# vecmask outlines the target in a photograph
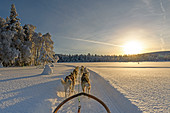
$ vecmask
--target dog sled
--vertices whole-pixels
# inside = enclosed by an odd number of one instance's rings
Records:
[[[80,74],[78,73],[79,67],[76,67],[71,74],[65,77],[65,80],[61,79],[61,82],[64,86],[65,93],[65,97],[67,97],[66,94],[67,89],[69,88],[69,93],[71,90],[71,88],[73,89],[72,91],[74,91],[75,80],[79,81],[78,88],[78,93],[74,95],[67,98],[59,104],[56,108],[53,113],[57,113],[62,106],[67,102],[73,99],[74,98],[78,97],[78,103],[79,101],[78,108],[78,113],[81,113],[81,107],[80,100],[80,96],[88,96],[86,97],[91,98],[95,100],[101,104],[105,109],[108,112],[106,113],[111,113],[109,109],[105,103],[103,101],[96,97],[90,94],[90,92],[91,86],[89,77],[90,75],[89,70],[88,72],[87,67],[81,66],[80,73]],[[80,92],[80,81],[81,83],[81,84],[83,92]],[[85,89],[86,87],[86,92],[87,92],[89,93],[85,93]],[[73,87],[73,88],[70,86],[72,85]],[[73,83],[73,85],[72,84]]]
[[[107,112],[107,113],[111,113],[109,109],[105,103],[101,100],[94,96],[93,95],[82,92],[77,94],[76,94],[66,99],[59,104],[56,108],[53,113],[57,113],[60,108],[67,102],[73,99],[74,98],[78,97],[83,95],[93,99],[100,103],[105,109]],[[81,105],[79,105],[78,108],[78,113],[81,113]],[[79,101],[80,101],[80,100],[79,99]]]

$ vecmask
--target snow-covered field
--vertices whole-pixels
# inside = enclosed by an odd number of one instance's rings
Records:
[[[170,113],[170,63],[165,62],[161,63],[158,63],[155,62],[151,63],[139,63],[141,64],[133,63],[105,63],[104,65],[92,66],[91,67],[92,70],[96,72],[107,80],[108,80],[111,85],[116,88],[126,97],[134,104],[140,108],[143,112],[156,113],[154,112],[159,113],[161,112],[166,113]]]
[[[50,75],[41,75],[44,69],[38,69],[35,67],[22,67],[4,68],[0,68],[0,113],[51,113],[55,109],[58,104],[64,100],[64,91],[60,79],[65,77],[67,75],[73,70],[74,66],[79,66],[84,65],[89,67],[91,75],[90,74],[90,79],[92,87],[91,90],[91,94],[95,95],[106,103],[112,113],[136,113],[140,112],[139,109],[143,112],[161,112],[168,113],[170,110],[170,75],[169,77],[170,69],[170,63],[141,63],[140,64],[134,63],[63,63],[55,64],[55,67],[52,67],[54,73]],[[82,108],[81,109],[81,113],[101,113],[105,112],[104,108],[100,104],[93,100],[83,96],[80,99]],[[59,112],[62,113],[73,113],[77,112],[78,106],[78,99],[76,98],[64,105]],[[78,83],[76,86],[76,93],[78,90]]]

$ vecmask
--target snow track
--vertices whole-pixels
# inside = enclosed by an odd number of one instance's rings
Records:
[[[90,74],[91,90],[91,94],[102,100],[109,108],[112,113],[139,113],[142,112],[126,98],[119,92],[114,88],[104,79],[101,76],[94,72],[90,70]],[[96,101],[90,98],[83,96],[81,96],[80,98],[82,109],[81,107],[81,112],[84,113],[102,113],[106,112],[106,111],[102,105],[101,105]],[[78,98],[76,98],[63,105],[63,106],[59,112],[62,113],[66,113],[66,112],[70,113],[74,113],[77,112],[78,106]],[[63,87],[58,87],[57,90],[58,97],[64,97]],[[60,99],[56,104],[57,105],[64,99]],[[78,84],[77,84],[75,89],[77,93],[78,85]],[[55,108],[54,106],[53,108]]]
[[[99,75],[96,73],[92,71],[90,71],[91,75],[90,77],[91,77],[92,90],[91,93],[92,94],[96,96],[105,102],[109,108],[112,113],[138,113],[140,112],[136,106],[135,106],[119,92],[108,83],[110,82],[108,82]]]
[[[41,75],[43,69],[36,69],[36,67],[27,67],[21,68],[23,67],[13,68],[1,68],[0,71],[0,113],[49,113],[53,111],[65,98],[64,89],[61,83],[61,78],[63,78],[67,75],[73,70],[74,66],[66,64],[56,64],[53,68],[54,73],[51,75]],[[91,94],[102,100],[109,108],[112,113],[139,113],[138,108],[135,106],[127,99],[98,74],[90,70]],[[105,113],[106,111],[103,106],[96,101],[90,98],[81,95],[80,99],[82,108],[81,109],[81,113]],[[78,98],[75,98],[65,104],[60,108],[59,113],[76,113],[78,109]],[[75,93],[79,92],[78,91],[78,84],[76,84],[75,89]]]

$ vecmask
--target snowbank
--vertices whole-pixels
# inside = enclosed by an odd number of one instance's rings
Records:
[[[42,73],[42,75],[49,75],[53,73],[53,72],[52,68],[48,65],[45,65],[45,67]]]

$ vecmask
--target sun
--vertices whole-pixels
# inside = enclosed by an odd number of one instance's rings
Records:
[[[136,41],[130,41],[128,42],[123,46],[124,54],[128,54],[129,55],[133,54],[137,54],[141,53],[142,49],[142,44],[140,42]]]

